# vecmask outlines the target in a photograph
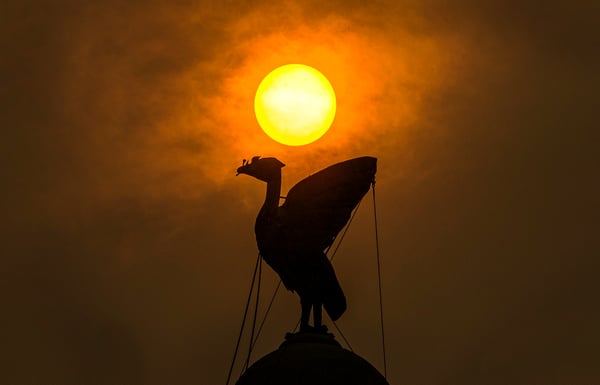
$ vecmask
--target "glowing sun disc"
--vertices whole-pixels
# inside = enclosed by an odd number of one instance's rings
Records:
[[[268,74],[262,81],[257,90],[254,104],[256,117],[260,126],[267,135],[276,141],[291,146],[298,146],[307,144],[315,141],[325,134],[330,127],[334,119],[336,110],[336,100],[334,91],[330,83],[325,76],[315,69],[309,66],[300,64],[289,64],[277,68]]]

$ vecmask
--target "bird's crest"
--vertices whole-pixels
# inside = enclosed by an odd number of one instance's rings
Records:
[[[284,164],[274,157],[261,158],[260,156],[253,156],[250,162],[243,158],[242,166],[237,169],[237,174],[245,174],[253,176],[260,180],[267,181],[271,179],[275,174],[280,173],[280,169],[286,165]]]

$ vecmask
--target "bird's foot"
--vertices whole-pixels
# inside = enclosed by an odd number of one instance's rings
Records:
[[[299,333],[309,333],[326,334],[328,333],[328,329],[326,325],[320,325],[316,327],[308,325],[302,325],[300,328]]]

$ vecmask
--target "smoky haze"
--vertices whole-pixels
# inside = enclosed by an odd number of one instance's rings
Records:
[[[256,255],[253,222],[264,197],[264,184],[234,173],[243,158],[272,155],[283,161],[283,194],[303,177],[335,162],[364,154],[378,157],[377,192],[389,382],[400,384],[592,384],[600,381],[596,355],[600,346],[597,273],[599,249],[598,165],[599,9],[595,2],[450,2],[418,1],[243,2],[51,2],[5,1],[0,7],[0,97],[2,205],[0,353],[1,384],[223,384],[230,363]],[[329,133],[309,147],[287,147],[273,142],[260,131],[253,114],[253,95],[262,77],[276,66],[297,62],[315,66],[330,80],[337,94],[337,116]],[[381,370],[372,200],[367,196],[333,264],[348,299],[348,310],[338,323],[357,353]],[[254,359],[276,348],[297,320],[299,309],[295,295],[281,292],[254,354]],[[267,270],[263,293],[270,293],[278,279]]]

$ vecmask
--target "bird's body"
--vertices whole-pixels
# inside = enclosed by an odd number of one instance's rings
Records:
[[[251,163],[246,163],[238,169],[238,173],[245,173],[267,182],[267,192],[265,201],[256,219],[255,231],[258,248],[265,261],[275,270],[288,290],[297,292],[300,297],[302,306],[301,331],[308,328],[308,317],[312,306],[315,328],[321,328],[321,303],[333,321],[337,320],[346,309],[346,300],[331,263],[323,251],[333,243],[336,236],[348,221],[352,211],[367,191],[373,181],[376,168],[376,159],[369,157],[357,158],[331,166],[303,180],[291,189],[283,205],[279,206],[281,183],[281,168],[285,165],[274,158],[263,158],[255,157]]]

